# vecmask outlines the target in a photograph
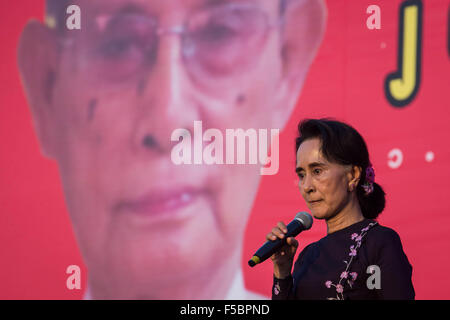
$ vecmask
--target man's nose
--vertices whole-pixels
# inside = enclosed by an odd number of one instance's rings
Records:
[[[135,143],[139,149],[151,150],[155,151],[164,152],[170,151],[173,144],[171,140],[171,134],[175,129],[182,128],[190,130],[193,126],[194,120],[201,120],[199,114],[199,104],[195,97],[194,88],[185,70],[181,53],[181,43],[180,38],[176,35],[167,35],[160,38],[158,49],[158,53],[153,66],[146,77],[139,85],[137,89],[138,93],[139,109],[135,137]]]

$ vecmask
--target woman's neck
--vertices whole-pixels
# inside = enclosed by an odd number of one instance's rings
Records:
[[[330,218],[326,220],[327,226],[327,235],[337,231],[345,228],[353,224],[364,220],[364,217],[362,213],[361,209],[357,200],[351,202],[337,214]]]

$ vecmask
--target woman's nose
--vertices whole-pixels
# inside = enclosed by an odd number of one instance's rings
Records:
[[[314,187],[313,180],[310,176],[311,175],[307,175],[303,178],[301,186],[302,190],[305,194],[310,193],[314,191]]]

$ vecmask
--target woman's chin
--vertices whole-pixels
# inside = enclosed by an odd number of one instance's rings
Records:
[[[311,215],[316,219],[321,220],[326,219],[326,215],[323,212],[315,210],[309,210],[311,211]]]

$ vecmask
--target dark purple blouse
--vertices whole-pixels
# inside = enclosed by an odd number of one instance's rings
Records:
[[[315,300],[332,299],[414,299],[415,293],[411,280],[412,268],[403,250],[401,241],[399,236],[394,230],[380,225],[374,220],[366,219],[330,234],[304,248],[297,258],[292,275],[284,279],[274,278],[272,293],[272,300],[301,299],[311,299]]]

